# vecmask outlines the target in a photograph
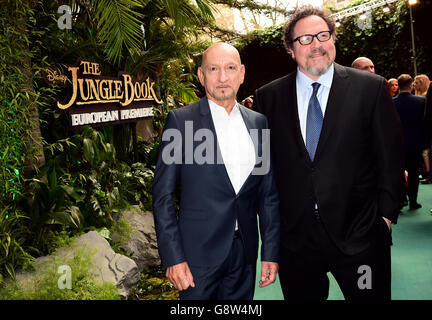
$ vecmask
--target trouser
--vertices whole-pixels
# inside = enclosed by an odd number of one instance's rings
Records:
[[[191,287],[184,291],[180,291],[179,295],[181,300],[252,300],[254,295],[256,270],[256,264],[247,264],[245,258],[244,250],[241,238],[234,238],[230,252],[225,260],[220,265],[213,267],[199,267],[189,266],[191,270],[194,279],[195,287]]]
[[[380,217],[377,222],[377,231],[371,245],[365,250],[357,254],[351,255],[344,254],[337,248],[329,237],[318,214],[310,233],[302,249],[297,252],[291,252],[282,247],[279,274],[280,281],[285,300],[327,300],[329,291],[329,280],[326,272],[331,272],[338,284],[346,300],[391,300],[391,261],[390,254],[391,234],[384,220]]]
[[[405,169],[408,175],[407,184],[407,194],[410,204],[410,205],[414,205],[417,201],[418,190],[419,186],[419,172],[421,163],[423,160],[421,151],[416,151],[412,152],[405,152]]]

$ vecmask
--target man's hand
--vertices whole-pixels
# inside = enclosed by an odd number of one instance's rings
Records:
[[[259,287],[261,288],[266,286],[274,282],[275,282],[277,273],[279,268],[278,263],[272,262],[262,261],[261,274],[261,279],[259,282]]]
[[[387,224],[388,227],[391,232],[391,220],[388,219],[384,217],[383,218]]]
[[[195,287],[192,274],[188,266],[187,262],[182,262],[182,263],[168,267],[166,271],[166,275],[167,277],[174,286],[177,289],[181,291],[182,290],[186,290],[189,286],[194,287]]]

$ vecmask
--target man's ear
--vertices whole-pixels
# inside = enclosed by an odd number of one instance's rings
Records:
[[[289,53],[294,61],[295,61],[295,56],[294,51],[291,47],[289,50]]]
[[[204,75],[201,67],[198,67],[197,74],[199,79],[202,86],[204,86]]]
[[[243,84],[245,75],[245,67],[242,63],[241,65],[241,84]]]

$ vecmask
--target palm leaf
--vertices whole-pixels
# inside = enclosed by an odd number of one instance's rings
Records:
[[[66,185],[60,185],[61,188],[70,196],[74,199],[75,199],[77,203],[79,202],[83,202],[85,198],[85,190],[83,189],[70,186]],[[80,193],[84,194],[82,195],[78,194]]]
[[[100,40],[105,46],[108,59],[115,64],[119,64],[123,56],[123,50],[126,49],[129,53],[139,51],[143,35],[140,27],[142,15],[136,10],[142,6],[139,0],[97,0],[95,4]]]
[[[95,152],[93,144],[91,140],[87,138],[84,138],[83,141],[83,146],[84,158],[92,165],[93,165],[95,157]]]
[[[218,11],[214,5],[213,1],[209,0],[195,0],[196,3],[200,11],[206,20],[210,21],[214,20],[213,10],[214,11]]]
[[[146,4],[144,8],[145,15],[158,19],[173,28],[173,31],[178,34],[182,34],[185,28],[193,28],[204,23],[208,23],[214,20],[214,17],[212,11],[217,11],[212,0],[197,0],[193,1],[181,0],[154,0],[150,1],[146,1]]]
[[[64,207],[62,211],[52,212],[50,213],[50,217],[54,219],[55,222],[64,225],[74,227],[78,229],[82,224],[84,220],[84,218],[79,208],[75,206],[70,206],[65,208]]]

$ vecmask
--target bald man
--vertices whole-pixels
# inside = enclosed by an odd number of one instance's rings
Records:
[[[373,62],[368,58],[366,57],[358,57],[353,61],[351,66],[354,68],[365,71],[375,74],[375,70]]]
[[[267,120],[264,116],[243,106],[236,101],[237,92],[244,79],[245,68],[236,49],[227,43],[217,43],[208,48],[203,54],[202,65],[198,69],[198,76],[207,96],[190,106],[170,111],[167,118],[162,138],[154,179],[153,193],[154,215],[159,253],[168,278],[180,292],[180,299],[207,300],[251,300],[254,295],[258,249],[258,220],[261,237],[261,274],[260,287],[264,287],[274,282],[278,271],[279,247],[279,204],[270,157]],[[178,213],[174,204],[173,194],[178,183],[180,187],[180,203]]]

